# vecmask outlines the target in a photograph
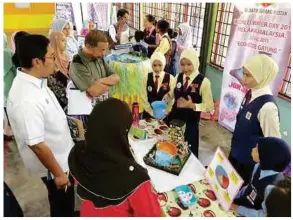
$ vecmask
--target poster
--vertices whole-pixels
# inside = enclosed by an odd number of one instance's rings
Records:
[[[219,114],[219,123],[230,131],[234,131],[236,121],[236,117],[242,101],[247,90],[242,84],[242,66],[246,61],[248,57],[258,54],[265,54],[273,58],[279,66],[279,72],[276,78],[270,87],[275,96],[280,89],[291,51],[291,7],[290,3],[240,3],[235,5],[232,22],[230,38],[224,69],[223,75]]]
[[[76,25],[75,20],[72,4],[72,3],[67,2],[63,2],[61,3],[56,3],[56,12],[55,19],[61,18],[66,20],[72,23],[72,25]]]
[[[220,148],[218,148],[209,166],[206,170],[205,176],[213,190],[219,202],[224,210],[228,211],[235,197],[239,191],[244,182],[240,176],[233,167],[223,152]]]
[[[98,30],[107,31],[109,27],[110,23],[109,24],[110,12],[111,3],[88,3],[88,8],[87,8],[89,16],[90,19],[93,20],[96,25],[96,27]]]

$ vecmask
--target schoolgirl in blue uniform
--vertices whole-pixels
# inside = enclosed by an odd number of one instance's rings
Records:
[[[249,183],[241,189],[234,200],[234,204],[232,207],[238,214],[250,217],[265,216],[265,209],[264,202],[269,193],[272,189],[272,186],[276,184],[279,181],[283,180],[284,178],[282,171],[287,167],[291,160],[291,156],[290,149],[287,143],[283,140],[279,138],[271,137],[267,137],[263,138],[260,138],[255,148],[252,149],[251,155],[256,164],[250,179]]]
[[[245,87],[249,88],[249,90],[245,96],[237,116],[237,120],[233,134],[229,159],[233,166],[241,176],[247,185],[255,164],[251,156],[251,151],[260,137],[281,137],[279,130],[280,125],[279,122],[279,114],[276,102],[269,87],[269,85],[275,78],[279,71],[278,65],[276,63],[273,59],[266,55],[259,54],[249,58],[243,66],[243,83]]]

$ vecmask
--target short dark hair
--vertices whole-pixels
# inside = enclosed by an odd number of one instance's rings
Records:
[[[44,58],[47,52],[47,48],[50,42],[48,38],[42,35],[39,35],[33,34],[31,35],[27,35],[22,37],[19,41],[17,45],[17,50],[16,52],[20,67],[27,68],[29,69],[33,67],[32,62],[33,59],[38,58],[44,61],[45,60]]]
[[[144,32],[142,31],[135,31],[135,36],[134,37],[137,43],[138,42],[139,42],[144,39]]]
[[[91,46],[92,47],[97,47],[98,43],[101,42],[108,43],[108,41],[106,35],[101,31],[97,30],[93,30],[91,31],[86,35],[85,40],[85,45],[87,45],[87,44]]]
[[[29,33],[24,31],[21,31],[17,32],[14,36],[15,47],[16,45],[17,47],[17,43],[22,36],[30,35],[29,34]]]
[[[171,39],[176,38],[178,34],[178,33],[173,30],[174,29],[169,28],[167,31],[168,34]]]
[[[145,17],[147,18],[148,22],[153,23],[154,26],[156,24],[156,20],[154,16],[150,14],[147,14]]]
[[[117,18],[118,20],[124,16],[126,14],[128,14],[129,16],[129,14],[128,10],[121,8],[123,9],[119,9],[117,13]]]
[[[267,197],[265,203],[267,213],[267,217],[291,217],[291,181],[290,177],[286,177],[285,179],[278,182]]]
[[[170,25],[169,26],[169,22],[163,19],[161,20],[159,20],[157,24],[157,28],[163,33],[167,33],[168,30]]]
[[[17,45],[20,39],[24,36],[29,35],[29,33],[24,31],[21,31],[17,32],[14,36],[15,52],[13,56],[12,57],[12,62],[16,68],[20,66],[19,61],[17,57],[17,56],[16,52],[18,47]]]

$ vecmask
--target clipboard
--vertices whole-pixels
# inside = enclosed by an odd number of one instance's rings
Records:
[[[68,115],[90,115],[93,109],[92,103],[92,99],[87,96],[86,92],[82,92],[78,89],[74,88],[69,88],[68,93]]]
[[[92,99],[87,96],[86,92],[81,92],[76,86],[72,80],[71,79],[68,83],[67,87],[66,91],[67,89],[68,106],[67,115],[71,116],[82,115],[90,115],[90,114],[93,109],[92,103]]]

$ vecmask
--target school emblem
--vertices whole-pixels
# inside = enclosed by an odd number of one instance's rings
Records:
[[[192,84],[190,85],[191,89],[191,93],[195,93],[197,88],[198,88],[198,84]]]
[[[152,87],[150,86],[148,86],[148,91],[151,92],[152,92]]]
[[[246,119],[250,120],[252,115],[250,112],[247,112],[246,115]]]
[[[193,84],[195,83],[191,84],[191,87],[195,89],[198,89],[199,85],[197,84]]]
[[[182,85],[179,81],[177,84],[177,88],[179,89],[183,86]]]
[[[247,198],[252,205],[254,205],[255,200],[257,196],[257,193],[255,189],[253,188],[251,192],[247,197]]]
[[[168,88],[168,84],[166,83],[164,84],[162,84],[162,88],[163,90],[167,90]]]

